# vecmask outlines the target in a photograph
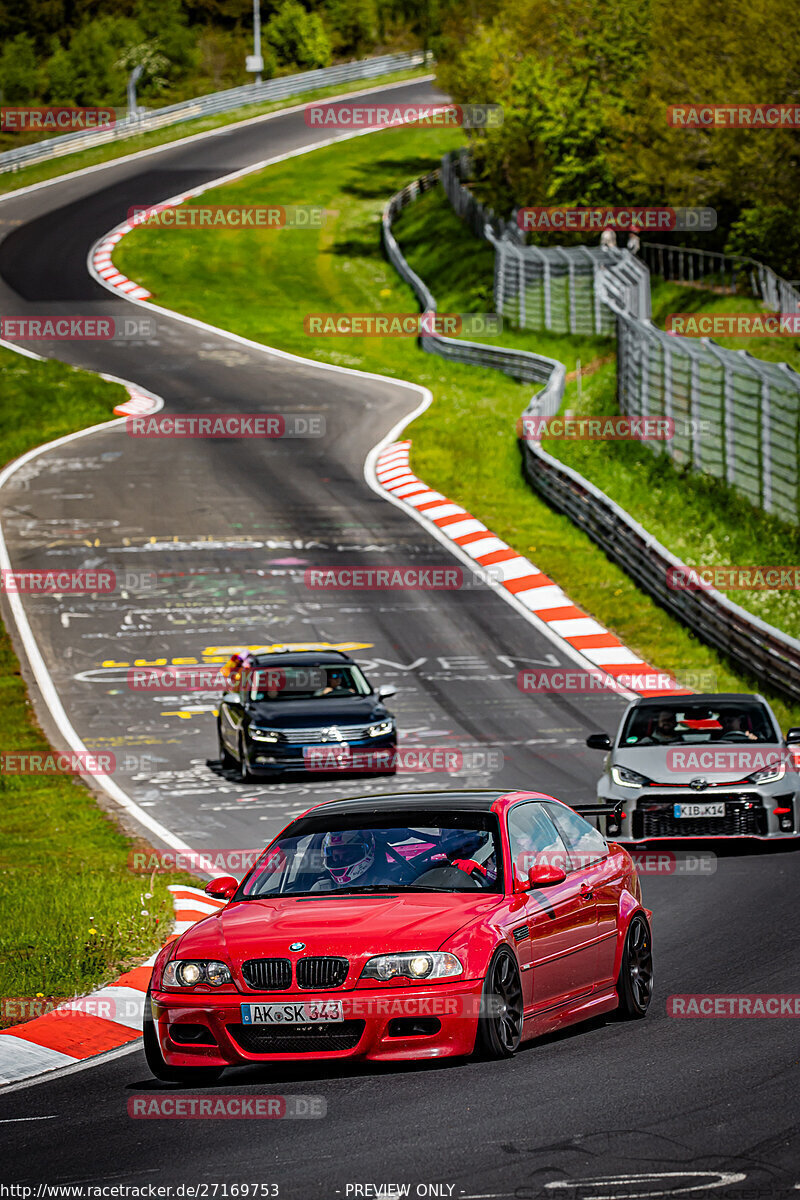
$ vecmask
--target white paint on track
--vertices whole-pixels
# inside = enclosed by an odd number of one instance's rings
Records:
[[[456,558],[474,568],[474,561],[399,499],[391,496],[380,485],[374,472],[378,454],[433,402],[430,389],[409,381],[309,359],[259,343],[186,315],[121,293],[96,272],[93,261],[97,248],[116,232],[112,229],[92,244],[86,264],[90,275],[117,298],[259,353],[322,370],[362,379],[372,379],[417,393],[419,404],[406,416],[368,453],[363,474],[370,489],[411,516]],[[45,663],[19,595],[10,592],[7,600],[40,692],[62,737],[73,751],[87,750],[69,719]],[[147,831],[172,849],[189,850],[189,845],[137,805],[112,779],[95,775],[96,784]],[[191,192],[192,197],[279,163],[380,130],[367,129],[349,132],[260,161],[212,180]],[[0,202],[51,184],[110,167],[118,163],[143,158],[186,143],[221,133],[219,129],[172,142],[49,180],[0,197]],[[0,491],[21,466],[48,452],[82,438],[123,424],[124,418],[81,430],[29,451],[0,472]],[[544,638],[586,670],[593,665],[554,633],[510,593],[503,590],[497,593]],[[300,105],[224,127],[237,128],[301,111],[307,105]],[[0,566],[12,569],[7,547],[0,525]],[[374,87],[363,91],[326,99],[328,103],[373,93]],[[188,196],[185,192],[161,203],[168,205],[179,202]],[[380,91],[405,86],[416,81],[402,81]],[[137,392],[153,395],[135,384],[128,385]]]
[[[87,753],[87,749],[68,717],[32,630],[20,594],[10,591],[7,595],[7,600],[29,664],[42,697],[61,736],[70,749],[79,753]],[[137,805],[117,783],[107,776],[98,774],[92,776],[95,784],[150,833],[171,848],[179,850],[189,850],[190,846]],[[72,433],[26,452],[0,471],[0,491],[19,469],[42,455],[97,432],[105,432],[125,425],[125,418],[119,418]],[[1,523],[0,524],[0,569],[13,570]]]

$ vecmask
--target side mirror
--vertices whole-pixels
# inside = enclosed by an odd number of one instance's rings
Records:
[[[611,738],[605,733],[595,733],[589,735],[586,740],[586,744],[589,748],[601,750],[610,750],[612,747]]]
[[[555,885],[565,881],[567,877],[564,868],[546,862],[542,862],[533,865],[529,870],[527,880],[516,882],[514,892],[526,892],[531,890]]]
[[[786,744],[795,744],[800,743],[800,727],[794,727],[789,729],[786,735]]]
[[[206,886],[204,890],[208,895],[218,899],[230,900],[238,889],[239,883],[233,876],[223,876],[210,881]]]
[[[396,694],[396,687],[393,685],[382,685],[378,690],[378,699],[386,699]]]
[[[235,692],[225,691],[222,697],[222,701],[234,705],[241,706],[241,699],[239,694]]]

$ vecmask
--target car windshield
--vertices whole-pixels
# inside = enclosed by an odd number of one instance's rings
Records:
[[[249,698],[254,701],[326,700],[369,695],[372,690],[359,667],[355,664],[331,665],[310,664],[301,666],[274,666],[254,669],[249,679]]]
[[[311,895],[333,893],[424,891],[451,892],[502,891],[502,859],[497,822],[493,814],[462,814],[450,812],[371,817],[352,818],[311,816],[300,820],[268,847],[241,885],[234,899],[245,900],[291,895]]]
[[[663,744],[687,744],[764,742],[775,743],[777,739],[766,711],[760,704],[731,701],[709,704],[688,702],[683,706],[653,704],[637,705],[628,715],[619,743],[620,748],[632,749]]]

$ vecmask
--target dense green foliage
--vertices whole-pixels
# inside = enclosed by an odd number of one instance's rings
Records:
[[[138,86],[138,101],[147,107],[163,104],[252,81],[245,69],[245,56],[253,51],[253,0],[92,0],[0,0],[0,93],[5,104],[126,105],[126,76],[135,65],[144,67]],[[438,0],[261,0],[263,77],[329,65],[333,61],[418,47],[430,38]],[[20,143],[18,139],[0,138],[0,148]]]
[[[648,0],[637,6],[619,0],[477,0],[470,18],[452,9],[437,45],[442,83],[458,102],[500,102],[506,112],[503,126],[472,135],[483,194],[498,212],[507,213],[514,204],[657,204],[714,206],[718,213],[718,234],[704,237],[703,246],[753,254],[790,278],[800,277],[800,237],[796,203],[800,174],[800,130],[682,129],[668,126],[665,109],[672,104],[796,104],[800,95],[800,11],[787,0],[699,0],[691,5],[671,0]]]

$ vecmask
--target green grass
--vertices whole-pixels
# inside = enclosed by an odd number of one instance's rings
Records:
[[[753,313],[770,312],[762,302],[750,296],[720,294],[697,287],[689,287],[670,281],[654,278],[652,289],[652,320],[663,329],[669,313]],[[735,350],[745,350],[756,358],[773,362],[785,362],[796,371],[800,371],[800,337],[731,338],[714,337],[715,344]]]
[[[134,844],[98,806],[85,784],[68,776],[20,776],[0,772],[0,806],[4,831],[0,845],[0,996],[61,998],[86,993],[149,956],[161,943],[173,916],[167,884],[184,877],[138,875],[127,869],[128,855]],[[0,454],[4,463],[39,444],[112,417],[114,406],[126,397],[123,387],[53,361],[40,362],[0,349]],[[47,752],[49,745],[35,719],[9,636],[0,628],[0,745],[6,754],[18,751]],[[14,1024],[20,1017],[7,1017],[0,1008],[0,1027]]]
[[[272,346],[309,357],[412,380],[432,388],[436,403],[410,426],[414,469],[431,485],[459,501],[566,588],[569,595],[660,669],[713,671],[720,690],[753,691],[756,681],[740,676],[653,603],[566,518],[551,511],[523,481],[515,426],[532,390],[496,372],[452,364],[420,352],[414,340],[383,338],[310,338],[303,333],[303,314],[324,312],[417,311],[414,297],[381,254],[379,235],[380,211],[391,193],[437,165],[442,153],[458,144],[456,132],[405,129],[388,131],[303,156],[203,195],[203,203],[259,203],[279,193],[283,203],[323,202],[332,215],[322,231],[182,230],[180,234],[142,226],[125,239],[114,257],[120,269],[152,290],[156,302]],[[490,307],[491,255],[452,214],[440,192],[432,192],[406,210],[395,228],[412,265],[435,290],[440,311],[480,311]],[[496,343],[525,347],[563,360],[572,371],[579,356],[584,366],[614,355],[609,339],[504,332]],[[607,362],[582,381],[582,396],[613,394],[614,364]],[[785,725],[800,723],[800,713],[775,700],[776,711]],[[577,404],[577,383],[569,383],[566,403]]]
[[[243,107],[233,111],[184,122],[148,133],[122,138],[118,141],[5,173],[0,175],[0,195],[11,191],[157,146],[299,104],[303,104],[335,95],[341,95],[421,77],[425,72],[419,69],[377,77],[373,80],[361,80],[320,89],[296,97]],[[12,144],[3,144],[2,151],[23,143],[15,140]]]
[[[732,489],[713,477],[675,467],[671,459],[635,442],[574,442],[545,439],[543,444],[548,452],[592,481],[684,561],[698,565],[793,565],[800,562],[800,529],[756,509]],[[492,306],[493,251],[487,243],[475,240],[465,225],[455,217],[442,191],[430,192],[405,211],[394,227],[412,266],[435,290],[440,309],[456,311]],[[580,396],[577,380],[568,381],[562,409],[586,416],[618,414],[613,339],[514,330],[507,325],[498,343],[558,358],[572,374],[580,357],[583,373],[590,364],[601,362],[588,378],[582,374]],[[800,612],[795,593],[788,591],[727,592],[731,600],[794,636],[800,636]],[[690,311],[698,297],[707,299],[712,310],[735,311],[729,307],[717,309],[717,304],[743,300],[659,282],[653,289],[653,319],[663,321],[667,312]],[[782,343],[787,339],[757,339],[758,345]],[[748,312],[763,308],[752,301]],[[438,408],[431,415],[434,422],[439,420]]]

